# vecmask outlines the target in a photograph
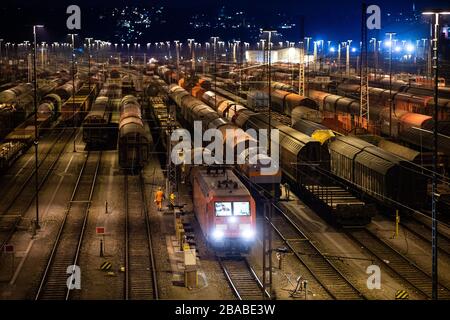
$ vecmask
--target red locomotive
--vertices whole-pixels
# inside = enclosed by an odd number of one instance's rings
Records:
[[[193,198],[194,210],[204,235],[210,245],[216,249],[230,251],[248,251],[255,240],[256,228],[256,209],[255,202],[248,190],[235,175],[232,170],[212,167],[204,168],[197,167],[192,169],[191,175],[191,180],[193,191]]]

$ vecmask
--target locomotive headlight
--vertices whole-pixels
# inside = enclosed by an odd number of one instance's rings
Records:
[[[228,222],[231,223],[236,223],[237,222],[237,218],[234,216],[232,216],[228,218]]]
[[[220,240],[224,237],[224,233],[223,231],[219,229],[215,229],[212,234],[214,239],[216,240]]]
[[[255,236],[255,232],[254,230],[250,228],[248,228],[244,229],[241,233],[241,235],[244,239],[249,240],[253,239]]]

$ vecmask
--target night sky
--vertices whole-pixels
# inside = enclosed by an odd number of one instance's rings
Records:
[[[295,0],[272,1],[258,0],[228,0],[224,1],[202,0],[194,0],[146,1],[90,0],[59,0],[52,3],[37,1],[14,0],[9,2],[3,1],[0,5],[0,38],[4,38],[10,41],[22,41],[31,37],[30,33],[31,25],[37,23],[46,24],[45,34],[41,35],[44,40],[60,41],[68,33],[65,23],[67,16],[65,12],[66,7],[71,4],[78,4],[82,10],[82,29],[79,33],[83,36],[92,36],[113,41],[111,26],[102,24],[97,18],[97,12],[106,8],[137,5],[142,6],[164,6],[168,22],[165,28],[152,28],[142,36],[141,43],[149,41],[162,41],[176,38],[185,39],[191,37],[199,38],[209,36],[204,33],[196,34],[192,30],[188,32],[182,25],[196,12],[205,12],[209,14],[214,14],[224,5],[229,9],[244,10],[248,16],[255,16],[255,22],[272,27],[273,15],[277,12],[282,12],[294,22],[298,22],[300,16],[304,16],[305,22],[305,34],[310,35],[316,38],[335,40],[358,39],[360,32],[360,16],[361,0],[340,1],[332,0],[307,1]],[[378,0],[367,4],[377,4],[381,7],[382,13],[407,11],[412,13],[412,7],[414,2],[418,12],[426,8],[450,7],[449,1],[437,0],[406,0],[384,1]],[[426,25],[403,26],[395,25],[398,30],[391,30],[400,33],[422,36],[426,29]],[[384,31],[392,27],[382,19],[382,26]],[[299,35],[298,29],[291,31]],[[292,33],[286,35],[291,37]]]

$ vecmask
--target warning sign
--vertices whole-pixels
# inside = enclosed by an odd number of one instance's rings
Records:
[[[402,290],[398,290],[395,297],[396,300],[405,300],[409,299],[409,295],[407,291]]]
[[[103,271],[107,271],[111,269],[112,265],[110,262],[105,262],[101,264],[100,269]]]

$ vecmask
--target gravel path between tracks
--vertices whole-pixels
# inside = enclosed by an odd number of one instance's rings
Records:
[[[80,292],[72,296],[72,299],[78,299],[87,300],[92,299],[119,300],[124,298],[124,274],[119,270],[124,264],[124,215],[123,176],[120,171],[118,163],[117,150],[112,151],[103,152],[102,161],[98,176],[87,223],[85,236],[81,250],[79,264],[82,274],[82,288]],[[105,227],[105,235],[101,236],[96,234],[96,227]],[[107,270],[101,270],[101,265],[106,262],[111,263],[111,268]],[[103,240],[103,249],[104,257],[100,257],[100,240]],[[106,214],[106,207],[105,202],[108,202],[108,211]]]

